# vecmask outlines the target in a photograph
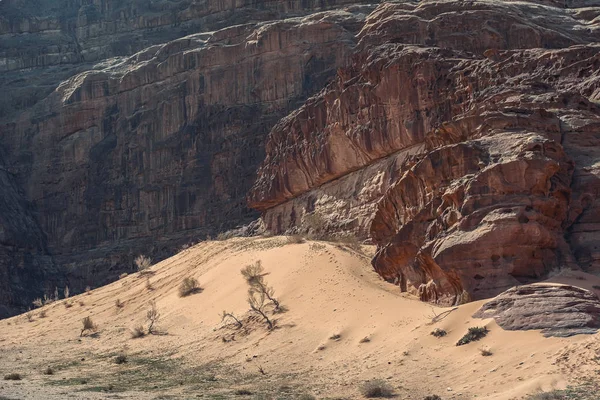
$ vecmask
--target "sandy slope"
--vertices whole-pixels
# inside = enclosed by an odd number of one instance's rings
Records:
[[[370,256],[337,245],[313,242],[289,245],[283,237],[239,239],[201,243],[152,267],[155,274],[150,277],[151,289],[147,288],[146,278],[135,273],[117,282],[70,299],[73,306],[67,309],[62,301],[46,306],[47,316],[41,319],[35,310],[32,323],[22,316],[0,321],[0,377],[14,371],[24,375],[22,382],[0,381],[0,397],[32,399],[58,398],[244,398],[233,391],[245,388],[254,394],[245,398],[291,398],[305,392],[320,398],[360,398],[360,386],[367,379],[382,378],[394,386],[400,399],[422,399],[425,395],[438,394],[444,399],[501,399],[520,398],[527,393],[564,387],[570,379],[597,372],[599,366],[594,357],[600,353],[599,335],[568,338],[544,338],[537,332],[506,332],[489,320],[475,320],[470,317],[482,302],[463,305],[432,325],[431,318],[448,310],[435,308],[400,293],[395,286],[383,282],[369,265]],[[246,320],[246,329],[238,330],[222,326],[219,313],[225,309],[247,318],[246,285],[238,270],[259,259],[268,273],[266,279],[289,311],[276,315],[277,329],[269,332],[256,320]],[[130,328],[144,323],[146,310],[153,299],[161,313],[159,328],[165,334],[131,340]],[[469,327],[485,325],[492,331],[482,341],[459,347],[454,345]],[[197,277],[204,291],[184,298],[178,296],[177,287],[185,276]],[[99,327],[97,335],[79,338],[82,317],[90,315]],[[584,275],[585,281],[575,276],[554,278],[583,287],[598,284],[598,278]],[[112,361],[118,352],[126,352],[129,362],[119,366]],[[448,336],[438,339],[429,334],[435,327],[447,330]],[[488,347],[494,354],[483,358],[479,349]],[[56,374],[48,376],[41,373],[48,366],[52,366]],[[120,310],[113,304],[118,297],[125,304]],[[340,340],[329,339],[337,334]]]

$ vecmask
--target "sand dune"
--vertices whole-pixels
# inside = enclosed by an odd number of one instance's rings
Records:
[[[505,332],[492,321],[470,318],[482,302],[470,303],[451,311],[420,302],[382,280],[370,267],[370,247],[364,246],[361,251],[323,242],[289,243],[282,237],[204,242],[151,267],[152,276],[132,274],[112,284],[68,299],[72,306],[64,307],[65,299],[44,307],[47,316],[41,319],[36,309],[31,323],[23,315],[0,322],[0,376],[16,371],[24,376],[22,381],[1,381],[0,397],[31,399],[44,398],[244,398],[242,388],[252,394],[245,398],[296,398],[305,393],[320,398],[362,398],[359,386],[369,379],[382,379],[392,384],[399,399],[420,399],[436,393],[444,399],[516,399],[534,391],[565,387],[571,380],[598,370],[594,357],[599,354],[598,335],[563,338],[545,338],[537,332]],[[258,318],[248,318],[247,285],[239,271],[243,267],[260,259],[267,273],[265,277],[288,312],[273,315],[277,328],[269,332]],[[145,323],[145,315],[151,301],[155,301],[161,316],[158,324],[159,334],[132,340],[129,330]],[[486,326],[491,331],[483,340],[458,347],[454,344],[472,326]],[[599,278],[570,273],[557,276],[553,280],[592,289]],[[177,287],[187,276],[197,278],[203,290],[188,297],[179,298]],[[219,314],[225,309],[244,319],[245,329],[223,326]],[[80,337],[81,319],[90,315],[99,328],[95,335]],[[448,335],[439,339],[429,335],[434,328],[446,329]],[[115,354],[126,353],[129,361],[121,366],[114,362]],[[50,366],[55,374],[46,376],[41,372]],[[491,351],[492,356],[481,356],[482,347]],[[124,307],[114,306],[118,298]]]

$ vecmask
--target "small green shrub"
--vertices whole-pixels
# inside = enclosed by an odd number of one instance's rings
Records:
[[[361,389],[362,394],[367,398],[390,398],[394,395],[392,386],[386,382],[380,379],[376,379],[364,383]]]
[[[458,341],[456,345],[459,346],[467,344],[473,341],[477,341],[481,339],[487,335],[489,331],[486,327],[471,327],[465,335]]]

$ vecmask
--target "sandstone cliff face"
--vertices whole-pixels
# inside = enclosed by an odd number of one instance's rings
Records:
[[[142,2],[102,1],[39,2],[44,6],[35,10],[21,1],[0,2],[3,11],[30,11],[33,15],[12,15],[4,12],[0,30],[2,67],[8,72],[2,82],[6,91],[20,85],[34,91],[31,102],[22,90],[11,94],[15,107],[6,110],[0,125],[0,146],[7,159],[3,161],[22,200],[31,214],[36,229],[21,229],[36,238],[39,252],[49,264],[64,269],[74,289],[103,284],[132,267],[132,258],[141,253],[159,258],[171,255],[178,245],[237,226],[258,216],[245,205],[245,197],[264,152],[264,138],[274,123],[328,83],[338,67],[347,63],[356,43],[356,34],[373,7],[342,0],[297,2],[269,1]],[[23,40],[43,37],[61,44],[28,48]],[[2,273],[14,276],[13,260],[0,263]],[[52,269],[29,263],[28,268],[50,274]],[[19,238],[20,232],[5,230],[12,239]],[[228,26],[215,31],[192,33],[221,26]],[[37,99],[46,89],[52,92],[42,100]],[[137,52],[131,56],[107,58]],[[22,82],[32,75],[34,82]],[[38,82],[42,88],[30,89]]]
[[[564,266],[598,272],[600,265],[597,246],[600,202],[598,198],[600,104],[600,8],[592,2],[569,3],[567,8],[549,2],[428,1],[417,3],[384,3],[367,18],[353,62],[325,90],[275,126],[268,137],[267,154],[249,197],[250,205],[262,211],[268,228],[276,232],[312,228],[305,223],[313,212],[319,215],[325,230],[351,231],[378,244],[373,266],[385,278],[429,301],[447,305],[494,295],[511,286],[541,279],[551,270]]]

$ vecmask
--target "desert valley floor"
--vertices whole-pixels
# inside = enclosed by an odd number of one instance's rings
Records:
[[[567,338],[546,338],[538,331],[505,331],[494,322],[471,317],[484,301],[473,302],[454,308],[439,308],[426,304],[383,281],[370,266],[372,246],[350,247],[335,243],[308,241],[293,244],[284,237],[258,238],[201,242],[151,267],[148,274],[133,273],[111,284],[30,311],[31,321],[24,315],[0,321],[0,376],[18,372],[23,380],[0,382],[0,399],[181,399],[204,398],[298,399],[309,398],[347,399],[362,398],[360,387],[366,380],[381,379],[392,385],[397,399],[421,399],[434,394],[443,399],[522,399],[532,394],[583,384],[600,373],[600,335],[579,335]],[[258,260],[262,262],[267,283],[273,287],[285,311],[274,315],[275,329],[269,331],[263,322],[247,313],[247,287],[239,269]],[[598,292],[599,278],[576,271],[560,271],[549,281],[574,285]],[[133,339],[130,330],[145,323],[146,313],[153,300],[160,315],[156,334]],[[490,333],[479,341],[462,346],[455,345],[469,327],[486,326]],[[178,287],[185,277],[195,277],[203,290],[186,297],[178,297]],[[220,315],[226,309],[242,319],[243,328],[222,323]],[[97,326],[95,333],[81,335],[82,319],[89,315]],[[436,327],[448,333],[439,339],[430,334]],[[127,358],[122,364],[114,362],[118,354]]]

